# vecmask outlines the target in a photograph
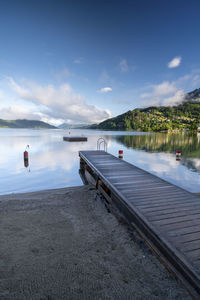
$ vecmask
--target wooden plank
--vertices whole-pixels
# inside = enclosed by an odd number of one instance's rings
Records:
[[[103,172],[98,172],[99,175],[103,175],[107,178],[109,178],[109,176],[114,176],[112,175],[116,176],[116,170],[108,169],[107,170],[102,173]],[[125,170],[121,170],[120,173],[122,175],[130,176],[134,174],[133,173],[130,169],[129,171]]]
[[[144,214],[145,212],[146,211],[150,211],[154,209],[158,208],[158,210],[161,210],[167,208],[172,208],[178,205],[181,207],[195,205],[195,203],[186,198],[183,198],[181,202],[181,199],[178,197],[174,198],[174,202],[169,204],[165,203],[154,203],[149,203],[145,205],[143,203],[142,205],[136,204],[135,205],[140,208],[141,212],[142,210]],[[128,199],[131,200],[131,198]],[[196,205],[199,206],[199,204]],[[163,197],[165,197],[164,195]]]
[[[122,175],[121,172],[120,174],[116,174],[108,176],[107,177],[108,179],[114,183],[115,183],[115,180],[125,179],[125,178],[129,179],[134,178],[132,179],[136,178],[140,178],[139,179],[143,178],[145,179],[148,177],[143,175],[144,174],[139,174],[139,173],[131,175],[127,174]]]
[[[181,242],[183,247],[184,247],[185,243],[192,242],[198,240],[200,241],[200,231],[196,232],[193,232],[186,234],[179,235],[179,238],[176,239],[176,241],[180,241]]]
[[[174,224],[187,221],[193,220],[195,218],[191,215],[189,215],[182,217],[178,217],[174,219],[175,218],[169,219],[163,219],[156,221],[152,221],[152,224],[156,224],[160,226],[162,223],[162,225],[167,224]],[[197,214],[197,218],[199,218],[200,216],[200,214]]]
[[[165,213],[161,214],[148,214],[146,215],[149,221],[153,221],[161,219],[174,218],[182,216],[185,216],[189,214],[190,215],[196,215],[196,213],[200,214],[200,208],[197,210],[193,210],[181,211],[176,211],[171,213],[163,214]]]
[[[150,212],[154,212],[166,210],[166,212],[169,208],[170,210],[177,209],[178,206],[181,209],[187,209],[191,207],[191,204],[196,207],[199,207],[199,203],[191,203],[191,200],[187,201],[187,197],[186,200],[186,202],[181,202],[179,199],[177,202],[173,202],[173,204],[171,204],[167,205],[167,202],[164,206],[162,205],[156,205],[158,206],[140,208],[140,210],[144,212],[144,214]]]
[[[146,191],[150,193],[152,196],[153,197],[157,191],[159,191],[161,195],[162,196],[165,191],[167,193],[171,188],[172,187],[161,186],[163,185],[159,185],[157,186],[147,186],[145,189],[141,187],[135,188],[137,187],[132,187],[133,191],[134,193],[134,191],[138,192],[142,192]],[[124,187],[118,187],[118,190],[122,193],[126,193],[127,196],[128,192],[131,192],[128,194],[132,195],[132,192],[130,188],[131,188],[131,184],[130,186],[126,188]]]
[[[163,213],[163,215],[169,213],[166,211],[165,213],[165,210],[169,210],[170,212],[174,212],[177,208],[176,204],[182,203],[180,204],[188,203],[188,204],[192,203],[186,198],[182,198],[182,202],[179,197],[175,196],[174,194],[168,195],[164,195],[164,196],[159,193],[155,195],[150,195],[148,199],[148,194],[142,195],[142,197],[137,195],[137,194],[129,196],[128,194],[128,197],[130,202],[140,209],[145,212],[145,215],[152,214],[153,216],[153,212],[156,216],[156,211],[160,211],[162,216]],[[156,204],[158,205],[155,207],[159,209],[154,209]],[[174,198],[174,199],[171,198],[175,197]],[[199,207],[199,206],[200,205],[196,206]]]
[[[177,208],[177,205],[176,207],[172,209],[168,209],[160,211],[153,212],[149,211],[151,212],[146,212],[145,216],[146,215],[148,217],[159,216],[157,217],[161,216],[165,217],[169,215],[173,215],[172,216],[176,214],[176,213],[179,214],[188,214],[191,210],[191,212],[195,211],[199,211],[200,210],[198,206],[197,209],[193,208],[192,210],[187,208],[183,209],[183,208],[181,209]]]
[[[181,228],[183,228],[181,229],[186,228],[194,226],[200,226],[200,220],[198,219],[194,219],[190,220],[184,221],[178,223],[162,224],[159,225],[159,230],[163,232],[169,232],[171,230],[177,231],[176,230]]]
[[[144,185],[144,179],[145,181],[145,185],[148,184],[152,184],[156,183],[163,184],[160,181],[155,179],[149,178],[147,176],[143,176],[143,175],[138,176],[138,174],[136,174],[134,178],[134,176],[125,176],[121,178],[121,176],[119,176],[114,179],[110,179],[112,183],[117,185],[118,184],[120,185],[129,183],[136,184],[140,183]],[[171,185],[169,184],[165,183],[167,184],[165,185]]]
[[[186,256],[187,254],[187,258],[188,256],[190,260],[194,260],[195,258],[199,258],[200,256],[200,249],[194,249],[196,250],[184,251],[183,252]]]
[[[137,203],[141,205],[143,197],[145,198],[146,195],[150,197],[148,198],[152,203],[153,199],[150,199],[151,198],[155,197],[160,196],[161,199],[164,199],[165,196],[169,198],[174,196],[175,195],[180,199],[181,196],[185,196],[180,192],[180,193],[175,191],[173,188],[174,187],[167,187],[158,185],[154,188],[150,186],[145,189],[139,187],[139,188],[132,187],[132,190],[129,188],[126,189],[122,187],[118,187],[119,191],[123,191],[127,198],[130,199],[134,199],[134,197],[137,197],[138,200],[135,199],[135,203]]]
[[[193,225],[185,227],[184,228],[182,227],[178,229],[177,228],[175,232],[174,229],[168,230],[168,235],[173,237],[174,236],[178,236],[183,234],[194,233],[199,231],[199,225]]]
[[[145,189],[149,188],[150,187],[152,188],[161,186],[159,187],[174,188],[168,184],[163,184],[160,182],[155,181],[153,182],[149,180],[145,181],[145,186],[144,184],[144,180],[139,179],[141,180],[136,180],[124,183],[118,182],[120,183],[115,183],[115,185],[117,188],[121,188],[123,187],[129,189],[131,186],[133,191],[137,189],[137,188],[142,190],[145,191]]]
[[[183,197],[189,199],[194,199],[196,202],[196,199],[191,196],[192,197],[188,197],[184,192],[180,190],[176,190],[173,186],[161,185],[156,185],[154,189],[155,190],[154,192],[155,194],[158,190],[155,188],[158,186],[164,186],[162,187],[166,188],[166,193],[167,193],[166,195],[170,195],[172,193],[176,194],[179,198]],[[141,195],[147,193],[146,189],[145,189],[141,186],[139,185],[138,189],[139,191],[139,195]],[[133,194],[136,193],[137,193],[137,186],[136,188],[133,184],[132,186],[132,190]],[[118,189],[122,188],[119,185]],[[151,188],[151,185],[148,185],[147,188],[150,186]],[[165,195],[165,194],[162,193],[162,195]]]
[[[200,250],[200,239],[195,241],[184,243],[184,244],[183,248],[184,252],[195,250],[199,250],[198,249]]]

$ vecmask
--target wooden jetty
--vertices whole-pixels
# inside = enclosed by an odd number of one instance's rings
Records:
[[[64,136],[63,139],[65,141],[74,142],[87,141],[87,137],[81,136]]]
[[[103,151],[80,151],[80,169],[87,170],[98,188],[108,201],[115,204],[125,216],[129,223],[136,228],[147,244],[174,275],[180,280],[195,299],[200,299],[200,198],[187,191],[172,184],[108,153]]]

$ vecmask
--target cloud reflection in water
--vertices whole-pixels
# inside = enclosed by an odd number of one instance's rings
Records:
[[[68,133],[62,130],[12,130],[0,129],[0,137],[2,140],[0,147],[0,194],[35,191],[39,190],[72,186],[83,185],[78,172],[79,168],[79,162],[78,151],[83,150],[96,150],[98,138],[103,136],[108,141],[108,151],[117,157],[119,148],[124,150],[124,159],[166,180],[184,188],[192,192],[200,192],[200,142],[195,137],[187,136],[164,135],[160,134],[152,135],[146,135],[132,132],[130,137],[127,133],[113,132],[83,131],[73,130],[71,134],[80,135],[84,134],[88,136],[88,142],[79,142],[73,143],[65,142],[61,139]],[[29,158],[30,174],[24,166],[23,153],[28,143],[30,145],[29,154]],[[181,162],[176,161],[175,151],[178,147],[182,152]]]

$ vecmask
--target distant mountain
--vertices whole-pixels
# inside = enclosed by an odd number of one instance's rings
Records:
[[[55,129],[56,127],[49,124],[41,121],[31,120],[22,119],[14,120],[6,120],[0,119],[0,127],[3,128],[27,128],[44,129]]]
[[[67,123],[63,123],[59,125],[58,124],[57,128],[62,129],[70,128],[69,127],[69,125]]]
[[[186,95],[185,100],[188,101],[193,102],[200,101],[200,88],[198,89],[193,90],[195,91],[190,92],[187,94]]]
[[[133,130],[144,131],[161,131],[184,130],[197,130],[198,124],[200,124],[200,89],[197,89],[187,94],[183,103],[179,105],[175,106],[158,106],[150,107],[143,109],[137,109],[131,110],[125,113],[114,118],[109,119],[104,121],[97,125],[95,124],[90,127],[92,129],[115,130],[122,130],[129,131]]]
[[[58,126],[57,127],[61,129],[70,129],[68,128],[72,129],[76,129],[87,128],[91,125],[85,124],[74,124],[64,123]]]

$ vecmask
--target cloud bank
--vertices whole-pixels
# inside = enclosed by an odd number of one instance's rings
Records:
[[[157,85],[153,85],[149,87],[150,91],[148,93],[142,94],[140,96],[144,106],[170,106],[177,105],[181,103],[182,103],[185,98],[185,94],[183,89],[180,89],[176,87],[175,82],[169,83],[171,82],[165,81]]]
[[[14,105],[12,106],[4,107],[0,109],[0,114],[2,119],[9,120],[13,120],[18,119],[41,120],[41,116],[39,113],[32,111],[31,110],[21,106]]]
[[[111,115],[108,110],[103,110],[99,108],[94,105],[87,104],[84,97],[79,94],[75,94],[70,85],[67,83],[62,84],[56,88],[52,85],[41,86],[33,82],[28,82],[26,81],[22,84],[17,83],[13,78],[8,78],[9,85],[10,87],[17,97],[24,100],[27,103],[33,103],[38,110],[31,113],[33,117],[38,116],[38,119],[45,120],[45,121],[52,120],[71,120],[75,122],[92,123],[96,123],[100,122],[105,119],[109,118]],[[9,110],[11,114],[13,111],[13,107],[10,107],[7,111],[7,115],[9,120]],[[24,112],[23,115],[28,115],[28,107],[26,112]]]
[[[168,63],[168,68],[175,68],[179,66],[181,62],[182,58],[179,56],[174,58]]]

